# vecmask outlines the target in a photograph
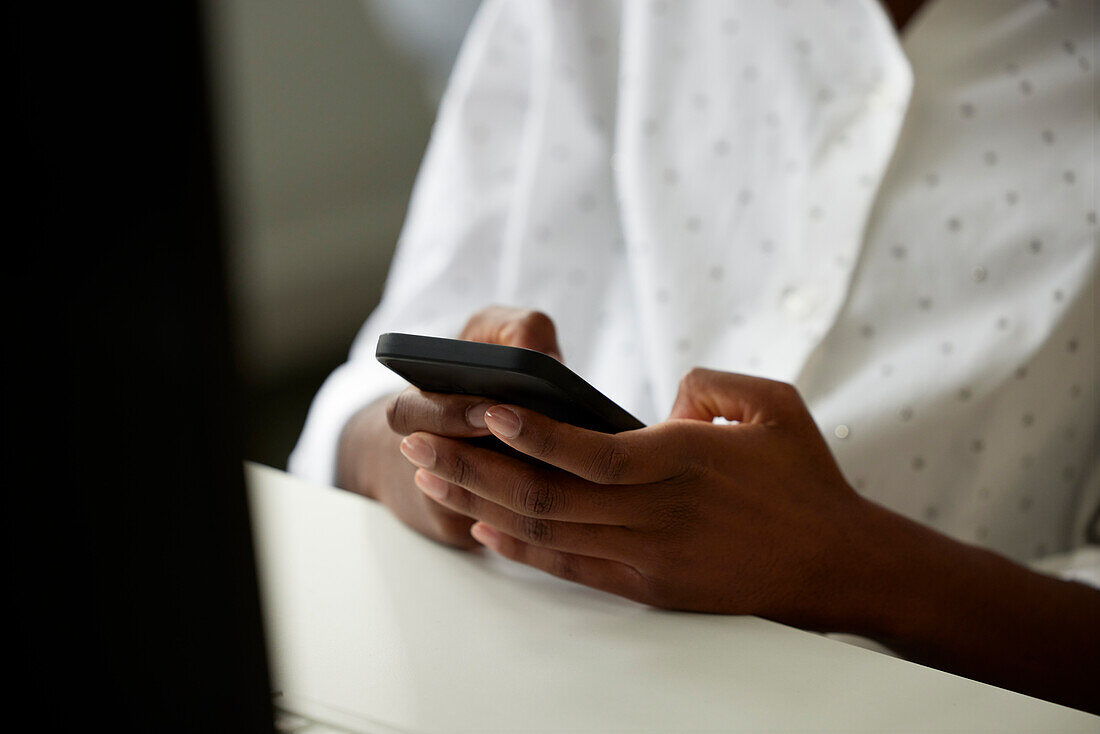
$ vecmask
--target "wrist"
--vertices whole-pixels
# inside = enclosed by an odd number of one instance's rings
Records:
[[[837,590],[840,596],[837,631],[865,636],[895,647],[905,640],[925,639],[952,625],[951,617],[965,612],[959,598],[966,586],[965,578],[975,572],[975,564],[981,565],[981,559],[974,555],[987,552],[954,541],[920,524],[861,497],[853,527],[858,529],[852,538],[847,577]]]
[[[878,640],[913,661],[1028,694],[1092,710],[1098,707],[1092,673],[1100,648],[1095,621],[1100,613],[1100,594],[1093,588],[1036,573],[990,550],[959,542],[868,502],[867,539],[878,546],[878,552],[869,551],[856,585],[864,608],[850,615],[851,627],[845,630]]]
[[[975,630],[992,631],[1006,625],[1005,610],[1034,574],[989,550],[957,541],[930,528],[868,501],[865,508],[867,517],[864,553],[867,560],[860,568],[857,578],[862,606],[850,616],[854,623],[848,631],[877,640],[910,657],[923,658],[928,651],[938,650],[945,654],[965,646],[962,642]]]
[[[396,444],[399,439],[389,428],[385,415],[385,407],[390,396],[385,396],[363,407],[348,420],[339,438],[337,456],[336,486],[381,502],[381,483],[377,481],[381,473],[381,461],[389,444]]]

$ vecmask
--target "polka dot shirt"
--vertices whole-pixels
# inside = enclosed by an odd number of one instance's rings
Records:
[[[852,486],[863,495],[961,540],[991,547],[1019,561],[1076,557],[1077,576],[1100,583],[1100,564],[1086,543],[1099,541],[1100,449],[1096,315],[1100,260],[1096,187],[1098,6],[1087,2],[931,1],[899,38],[882,8],[871,0],[619,2],[486,1],[469,33],[433,131],[382,303],[362,329],[348,360],[321,388],[290,464],[292,472],[331,482],[338,433],[355,409],[402,384],[372,359],[377,334],[392,330],[454,336],[474,310],[493,302],[542,309],[555,318],[568,364],[647,423],[667,416],[682,374],[695,365],[791,381],[798,386]]]

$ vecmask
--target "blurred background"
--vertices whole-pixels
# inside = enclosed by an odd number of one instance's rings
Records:
[[[283,469],[303,423],[310,400],[328,373],[344,360],[353,337],[378,300],[440,97],[478,0],[221,0],[207,3],[221,179],[229,205],[229,268],[246,417],[245,458]]]

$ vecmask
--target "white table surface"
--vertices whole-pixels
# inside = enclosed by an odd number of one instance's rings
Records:
[[[452,551],[416,535],[368,500],[334,489],[311,485],[271,468],[246,466],[273,681],[282,707],[338,727],[364,732],[752,732],[765,731],[870,732],[1100,732],[1100,718],[753,617],[728,617],[658,611],[481,554]]]

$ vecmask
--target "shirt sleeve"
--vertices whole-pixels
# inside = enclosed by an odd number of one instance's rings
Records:
[[[1100,590],[1100,454],[1097,454],[1083,483],[1075,514],[1071,541],[1072,549],[1066,552],[1050,555],[1029,564],[1032,569],[1050,575],[1087,584]]]
[[[442,336],[456,336],[471,313],[496,300],[509,208],[522,157],[521,150],[526,134],[530,90],[534,89],[532,28],[527,15],[535,10],[535,4],[488,1],[482,5],[468,32],[438,114],[379,306],[369,317],[353,342],[348,360],[328,377],[312,402],[300,439],[288,460],[289,471],[315,483],[332,484],[335,478],[337,444],[345,424],[359,409],[406,384],[373,358],[378,335],[392,330]]]

